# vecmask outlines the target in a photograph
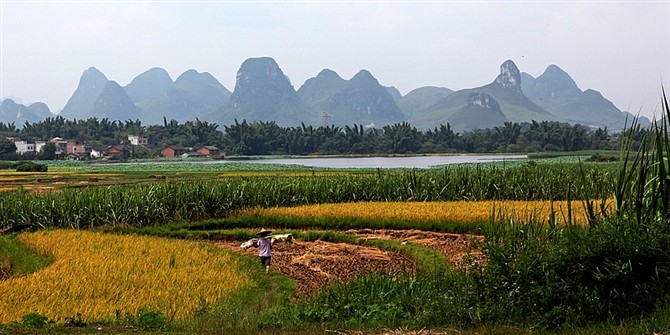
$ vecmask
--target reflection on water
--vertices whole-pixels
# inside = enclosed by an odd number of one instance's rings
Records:
[[[331,168],[428,168],[434,166],[449,164],[468,163],[478,163],[509,160],[520,159],[525,159],[528,155],[459,155],[457,156],[425,156],[403,157],[364,157],[310,158],[270,159],[249,160],[245,162],[253,163],[272,164],[291,164],[302,165],[310,167]]]

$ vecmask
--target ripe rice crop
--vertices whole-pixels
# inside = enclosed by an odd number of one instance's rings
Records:
[[[306,218],[338,218],[375,219],[393,219],[409,221],[439,221],[465,223],[486,222],[490,220],[492,214],[505,213],[506,216],[525,218],[532,218],[541,222],[549,220],[552,209],[551,201],[447,201],[445,202],[368,202],[316,204],[291,207],[256,208],[240,211],[240,215],[271,216],[282,216]],[[572,213],[568,214],[568,201],[554,201],[553,206],[554,216],[558,223],[565,224],[571,215],[573,223],[584,224],[588,222],[584,207],[580,201],[574,201],[570,204]],[[600,202],[595,203],[596,208],[600,208]]]
[[[0,323],[20,321],[23,314],[37,312],[59,322],[80,312],[84,320],[101,320],[114,318],[117,310],[123,313],[137,314],[143,309],[161,310],[170,318],[181,319],[192,314],[204,304],[212,304],[225,298],[235,291],[250,283],[248,276],[239,272],[236,261],[227,254],[209,249],[199,243],[163,239],[154,237],[121,236],[84,231],[56,230],[21,234],[20,240],[39,252],[53,256],[55,260],[50,266],[28,276],[16,277],[0,282]]]

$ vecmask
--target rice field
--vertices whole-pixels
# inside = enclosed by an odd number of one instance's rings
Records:
[[[580,201],[574,201],[570,203],[566,201],[443,201],[441,202],[365,202],[316,204],[291,207],[253,208],[240,211],[237,215],[272,216],[303,218],[337,218],[398,220],[424,222],[442,221],[456,223],[464,223],[487,222],[502,213],[507,217],[517,218],[539,222],[548,222],[553,212],[553,217],[558,224],[587,224],[588,220],[584,204]],[[611,210],[612,201],[607,201],[605,205]],[[601,202],[596,200],[595,207],[600,208]]]
[[[207,247],[203,244],[152,237],[122,236],[85,231],[63,230],[54,230],[20,234],[20,240],[38,252],[52,256],[55,260],[50,266],[30,275],[11,278],[0,283],[0,324],[21,320],[22,315],[37,312],[59,322],[80,312],[84,320],[113,320],[117,312],[135,314],[143,310],[160,310],[172,320],[183,319],[193,314],[197,309],[220,301],[251,282],[248,275],[239,271],[237,262],[228,254]]]

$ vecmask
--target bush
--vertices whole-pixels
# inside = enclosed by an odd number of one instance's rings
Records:
[[[0,170],[16,169],[16,164],[12,162],[2,161],[0,161]]]
[[[538,224],[510,225],[498,228],[488,236],[484,249],[489,261],[475,274],[476,290],[479,294],[480,315],[486,320],[494,322],[515,322],[538,325],[552,329],[566,326],[635,318],[650,312],[670,296],[670,256],[667,252],[667,246],[670,242],[670,231],[664,223],[639,226],[631,219],[614,219],[610,218],[590,227],[556,227],[547,229]]]
[[[142,330],[157,329],[161,329],[166,328],[168,322],[166,316],[162,312],[158,311],[153,311],[149,310],[140,312],[135,321],[136,325]]]
[[[46,326],[49,321],[48,317],[38,313],[29,313],[22,316],[22,321],[23,325],[30,327],[39,328]]]
[[[16,167],[16,171],[19,172],[46,172],[49,170],[48,169],[47,165],[39,164],[32,162],[21,162],[23,163],[19,163]]]

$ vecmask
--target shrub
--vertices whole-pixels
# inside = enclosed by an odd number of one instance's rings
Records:
[[[12,162],[2,161],[0,161],[0,170],[5,170],[14,169],[16,168],[16,164]]]
[[[142,330],[157,329],[162,329],[166,327],[168,322],[163,312],[149,310],[147,311],[140,312],[135,321],[137,326]]]
[[[23,163],[19,163],[16,167],[16,171],[19,172],[46,172],[49,170],[48,169],[47,165],[39,164],[32,162],[21,162]]]
[[[38,313],[29,313],[22,316],[22,321],[23,325],[30,327],[41,328],[45,326],[46,326],[49,321],[48,317]]]

